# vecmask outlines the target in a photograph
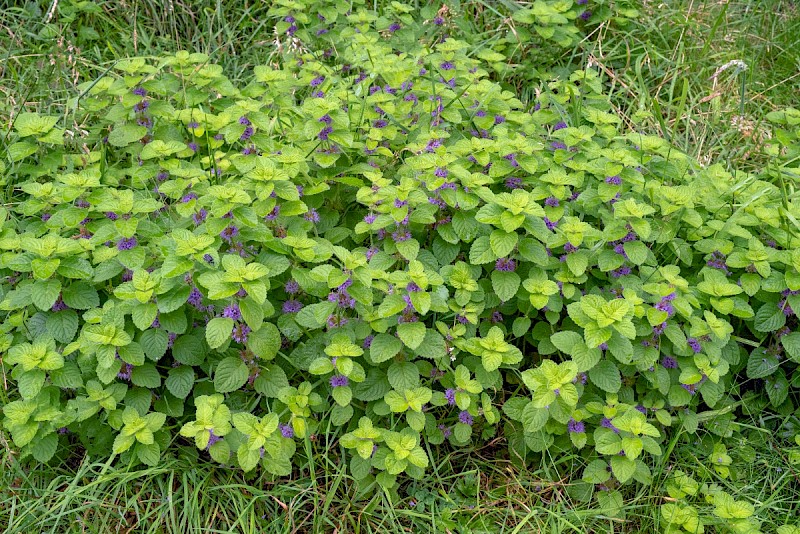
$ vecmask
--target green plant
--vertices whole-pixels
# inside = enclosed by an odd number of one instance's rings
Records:
[[[737,373],[771,381],[766,398],[777,410],[792,411],[799,355],[796,330],[800,248],[791,221],[800,211],[792,197],[772,183],[700,165],[658,137],[621,133],[594,70],[583,70],[545,85],[532,109],[489,79],[483,64],[468,57],[469,45],[453,38],[420,45],[389,29],[390,18],[368,11],[320,10],[321,20],[284,5],[272,13],[281,34],[300,22],[278,63],[256,67],[249,83],[237,87],[205,54],[180,52],[153,60],[138,57],[118,62],[110,74],[85,85],[75,114],[87,132],[79,141],[64,141],[58,118],[32,112],[16,117],[1,178],[9,201],[0,210],[0,308],[5,314],[0,342],[17,388],[2,421],[22,455],[48,462],[62,440],[76,439],[92,454],[116,454],[154,466],[175,436],[187,437],[219,463],[288,476],[304,451],[295,445],[337,426],[347,429],[340,442],[350,453],[349,473],[362,484],[396,488],[399,473],[419,480],[430,465],[425,445],[481,443],[502,431],[514,458],[523,462],[538,453],[572,451],[586,460],[582,486],[612,501],[630,481],[649,484],[670,427],[696,428],[707,410],[730,410],[737,400]],[[723,416],[710,429],[727,435]]]

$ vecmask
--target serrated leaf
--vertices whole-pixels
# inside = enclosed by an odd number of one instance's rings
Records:
[[[419,322],[414,322],[412,323],[402,323],[398,325],[397,330],[398,335],[403,344],[413,350],[418,348],[423,343],[426,333],[426,329],[424,324]]]
[[[509,301],[515,297],[519,289],[521,281],[520,276],[513,272],[493,271],[491,277],[492,287],[498,297],[503,302]]]
[[[370,358],[377,364],[392,359],[402,348],[402,342],[393,336],[388,334],[378,334],[373,340],[370,346]]]
[[[599,363],[588,371],[589,379],[599,388],[608,393],[616,393],[621,388],[621,379],[619,371],[614,363],[606,360]]]
[[[227,357],[220,362],[217,367],[214,374],[214,388],[217,393],[228,393],[240,389],[245,383],[249,376],[249,370],[246,364],[239,357]]]
[[[234,327],[234,323],[233,319],[221,317],[210,320],[206,327],[206,340],[210,348],[215,349],[220,347],[225,344],[225,342],[229,340]]]
[[[400,392],[404,392],[418,387],[420,383],[419,370],[413,363],[407,362],[394,362],[389,368],[387,374],[389,382],[394,389]]]
[[[186,398],[193,388],[195,380],[195,374],[192,367],[183,365],[176,368],[171,368],[165,381],[166,388],[176,397],[182,399]]]

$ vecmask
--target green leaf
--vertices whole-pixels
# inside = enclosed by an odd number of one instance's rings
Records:
[[[158,361],[166,352],[169,339],[167,333],[160,329],[148,329],[141,333],[138,340],[146,356],[153,361]]]
[[[260,371],[259,375],[254,382],[254,389],[260,394],[270,398],[275,398],[279,397],[279,392],[284,388],[289,386],[288,379],[283,369],[277,365],[273,365],[264,366]]]
[[[61,282],[54,279],[53,279],[36,282],[35,287],[32,292],[31,295],[34,305],[38,308],[44,311],[48,311],[55,303],[61,291]]]
[[[786,351],[789,358],[796,363],[800,363],[800,332],[794,332],[789,334],[788,334],[781,337],[781,343]]]
[[[161,384],[161,378],[159,373],[155,366],[149,362],[139,367],[134,367],[131,376],[131,382],[138,386],[151,389],[158,388]]]
[[[336,303],[326,301],[310,305],[305,307],[298,312],[295,320],[302,326],[309,329],[318,329],[325,325],[328,318],[336,308]]]
[[[40,439],[36,439],[32,442],[31,451],[34,457],[38,462],[45,463],[49,461],[55,454],[58,444],[58,437],[56,433],[51,433]]]
[[[550,411],[546,408],[538,408],[532,400],[525,407],[522,412],[520,420],[526,433],[527,432],[535,432],[541,430],[547,422],[550,416]]]
[[[402,323],[398,325],[397,332],[400,339],[406,346],[413,350],[420,346],[423,342],[426,334],[425,324],[418,322],[413,323]]]
[[[246,364],[239,357],[227,357],[220,362],[215,371],[214,376],[214,388],[217,393],[227,393],[235,391],[241,388],[245,383],[249,376],[249,370]]]
[[[280,332],[276,326],[272,323],[262,323],[261,328],[250,333],[248,337],[247,345],[253,353],[261,359],[266,360],[271,360],[277,355],[281,345],[281,337]]]
[[[140,330],[144,330],[150,328],[158,313],[158,307],[153,303],[139,303],[133,307],[131,315],[135,326]]]
[[[647,259],[649,251],[648,247],[642,241],[635,240],[623,244],[623,247],[626,254],[631,262],[637,265],[643,264]]]
[[[407,362],[396,362],[388,368],[388,380],[392,387],[399,392],[403,392],[418,387],[420,383],[419,370],[413,363]]]
[[[233,319],[221,317],[212,319],[206,326],[206,340],[210,348],[215,349],[220,347],[226,343],[230,338],[234,325]]]
[[[599,388],[608,393],[616,393],[621,388],[621,379],[619,371],[614,363],[606,360],[600,362],[588,371],[589,379]]]
[[[613,456],[611,459],[612,472],[617,480],[621,483],[628,481],[633,475],[636,469],[636,463],[635,461],[624,456]]]
[[[161,452],[159,444],[156,442],[149,444],[137,443],[135,447],[136,455],[143,464],[153,467],[158,465],[160,460]]]
[[[134,124],[123,124],[121,125],[117,125],[110,133],[108,137],[109,144],[118,147],[124,147],[138,141],[147,134],[147,128],[143,126],[139,126]]]
[[[569,355],[573,355],[576,345],[583,344],[583,337],[576,332],[570,331],[563,331],[554,333],[550,336],[550,340],[557,349],[562,352]]]
[[[183,365],[176,368],[171,368],[165,381],[166,388],[176,397],[181,399],[185,399],[191,391],[194,385],[195,379],[195,374],[192,367]]]
[[[762,306],[755,315],[754,324],[757,331],[764,332],[773,332],[783,327],[786,322],[786,317],[777,305],[768,303]]]
[[[491,275],[492,288],[498,297],[503,302],[509,301],[517,294],[521,281],[520,276],[513,272],[493,271]]]
[[[78,328],[79,321],[77,313],[73,310],[64,310],[57,312],[48,314],[46,322],[46,328],[49,334],[57,341],[63,343],[70,343],[74,338]]]
[[[416,354],[425,358],[436,359],[445,357],[447,352],[445,341],[443,337],[437,332],[431,329],[427,329],[423,342],[416,350]]]
[[[506,257],[513,251],[517,244],[518,240],[518,234],[515,232],[505,232],[501,230],[494,230],[490,235],[489,239],[491,251],[498,257]]]
[[[97,291],[89,282],[80,281],[73,283],[69,286],[63,289],[62,296],[65,303],[70,307],[74,309],[83,310],[99,307],[100,301]]]
[[[387,334],[378,334],[373,340],[370,346],[370,358],[377,364],[390,360],[402,349],[402,343],[394,336]]]
[[[494,261],[498,258],[491,249],[490,238],[486,236],[483,236],[476,239],[470,249],[469,256],[469,262],[473,265],[481,265]]]

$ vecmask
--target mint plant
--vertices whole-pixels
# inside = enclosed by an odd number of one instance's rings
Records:
[[[611,500],[622,484],[648,483],[671,426],[729,434],[724,418],[702,418],[704,411],[733,408],[741,396],[785,412],[795,409],[800,343],[795,310],[800,309],[800,250],[796,225],[800,209],[770,176],[735,176],[718,165],[702,166],[657,137],[625,132],[601,93],[599,73],[586,69],[541,85],[538,99],[529,107],[490,78],[491,59],[474,58],[468,43],[442,34],[447,19],[426,26],[395,5],[387,12],[279,2],[271,11],[282,52],[237,85],[202,53],[122,60],[105,77],[83,85],[75,116],[87,133],[81,139],[64,139],[58,117],[30,114],[18,118],[5,155],[3,179],[8,201],[0,210],[0,347],[15,386],[1,422],[21,455],[48,462],[60,444],[79,443],[92,455],[120,454],[121,460],[156,465],[166,449],[188,443],[220,464],[285,476],[301,466],[304,450],[320,433],[337,432],[353,478],[365,488],[374,482],[394,491],[405,477],[423,477],[430,463],[427,446],[463,446],[503,435],[516,462],[547,452],[571,450],[585,458],[584,485]],[[516,19],[537,21],[535,31],[566,39],[577,2],[538,2]],[[761,397],[737,389],[739,375],[763,381]],[[669,511],[671,523],[692,527],[692,515]]]

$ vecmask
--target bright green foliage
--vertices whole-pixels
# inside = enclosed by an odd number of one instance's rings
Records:
[[[423,477],[429,465],[427,446],[480,444],[501,434],[518,463],[540,454],[569,451],[585,460],[584,482],[613,489],[598,499],[617,501],[621,484],[649,483],[671,426],[694,434],[702,424],[724,438],[732,433],[739,392],[735,376],[764,381],[757,399],[787,414],[795,408],[800,348],[795,310],[800,310],[800,206],[779,181],[731,174],[719,165],[703,166],[656,137],[626,132],[601,92],[600,72],[589,68],[539,84],[534,108],[492,80],[512,40],[475,52],[468,41],[442,35],[437,22],[418,20],[397,2],[376,12],[348,4],[323,6],[310,2],[274,4],[266,18],[278,36],[293,35],[273,58],[235,84],[202,52],[122,60],[96,81],[84,84],[74,117],[87,131],[79,141],[64,138],[56,117],[21,113],[10,136],[0,175],[9,201],[0,208],[0,346],[14,386],[1,423],[22,455],[48,462],[68,429],[89,453],[154,464],[175,439],[185,438],[218,463],[285,476],[306,464],[295,444],[338,428],[357,484],[395,488],[400,476]],[[565,47],[577,38],[578,3],[539,0],[510,14],[523,53],[536,35]],[[715,514],[738,529],[751,526],[746,505],[714,491]],[[689,505],[673,503],[664,510],[666,523],[691,531],[702,521]],[[791,110],[769,118],[786,129],[778,141],[790,155],[796,149],[795,116]],[[709,460],[722,477],[728,460],[723,446]],[[797,163],[781,158],[781,173]]]

